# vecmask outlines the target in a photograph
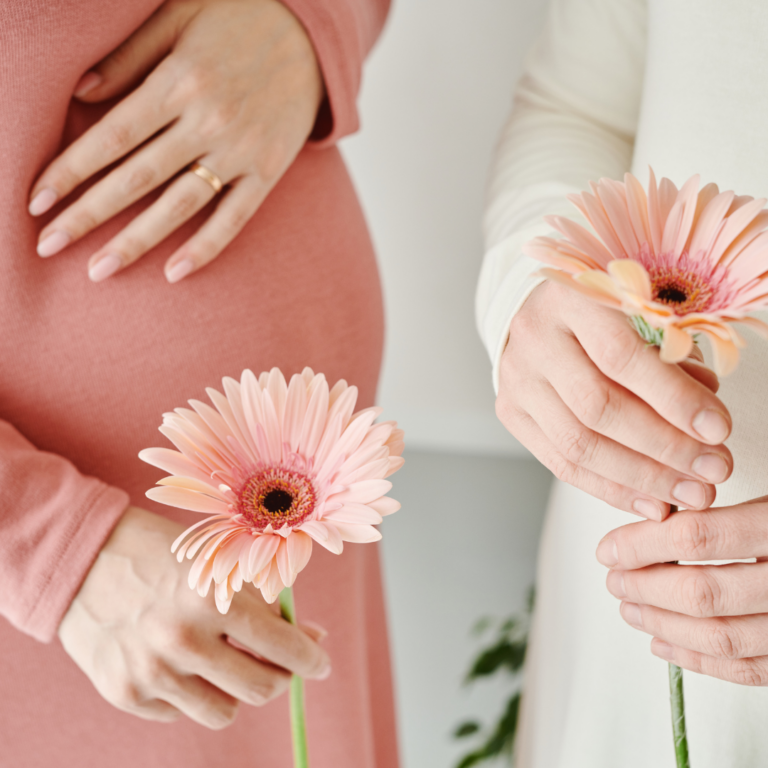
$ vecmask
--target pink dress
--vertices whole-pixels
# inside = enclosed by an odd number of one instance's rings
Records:
[[[105,539],[129,502],[186,523],[199,517],[152,504],[143,494],[163,474],[136,458],[140,448],[167,444],[157,430],[162,414],[248,367],[257,372],[278,365],[288,376],[308,364],[334,381],[343,377],[360,388],[362,407],[374,401],[383,340],[382,302],[374,253],[356,195],[334,141],[357,127],[354,103],[363,60],[386,17],[387,0],[285,0],[311,34],[330,95],[319,142],[304,150],[242,234],[213,264],[174,287],[162,275],[163,260],[200,224],[200,216],[126,271],[98,285],[87,280],[86,259],[147,203],[135,206],[55,258],[42,260],[34,252],[40,226],[25,210],[33,179],[53,157],[108,109],[74,104],[69,98],[80,76],[137,28],[160,4],[159,0],[4,0],[0,5],[0,165],[3,182],[0,192],[0,614],[0,765],[32,768],[169,766],[290,767],[291,761],[287,698],[261,708],[243,706],[233,727],[213,733],[185,719],[170,725],[146,722],[107,705],[55,639],[57,626]],[[349,545],[339,558],[317,547],[295,590],[299,615],[325,625],[334,672],[328,681],[307,684],[309,732],[313,768],[396,768],[397,762],[388,650],[377,550],[372,545]]]

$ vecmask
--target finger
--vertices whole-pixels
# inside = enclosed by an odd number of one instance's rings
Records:
[[[670,644],[718,658],[734,659],[768,655],[768,614],[736,617],[694,618],[654,607],[622,602],[620,609],[621,615],[628,624]]]
[[[671,424],[696,439],[712,445],[722,444],[731,432],[731,417],[724,405],[709,389],[685,373],[680,366],[661,362],[656,348],[648,346],[630,326],[625,317],[612,310],[583,301],[570,301],[562,310],[582,347],[605,375],[636,394]]]
[[[608,590],[617,598],[638,604],[649,605],[698,618],[748,615],[768,612],[768,592],[764,589],[768,575],[768,563],[738,563],[719,566],[705,566],[668,564],[651,566],[643,569],[626,571],[614,570],[609,571],[606,583]]]
[[[94,185],[46,226],[41,232],[39,250],[41,256],[50,256],[57,252],[51,243],[73,243],[168,180],[195,159],[200,153],[200,137],[179,125],[170,129],[132,155],[104,178]]]
[[[74,89],[74,97],[87,102],[96,102],[118,95],[139,83],[170,51],[181,30],[181,4],[168,4],[164,3],[144,24],[107,56],[83,76]]]
[[[680,511],[667,520],[663,526],[646,526],[641,523],[623,526],[610,532],[598,545],[598,560],[604,565],[625,570],[639,569],[654,564],[675,561],[692,561],[746,559],[768,555],[768,517],[765,504],[751,503],[735,507],[715,508],[704,512]]]
[[[688,360],[678,363],[678,366],[686,373],[708,389],[715,395],[720,387],[720,381],[716,374],[702,362],[700,363],[693,360]]]
[[[33,187],[29,211],[34,216],[43,214],[88,178],[124,156],[155,134],[177,116],[172,100],[166,98],[163,90],[168,87],[156,79],[148,78],[144,85],[123,99],[99,121],[74,142],[45,169]],[[63,247],[58,240],[44,249],[42,242],[38,245],[38,252],[44,256],[50,255]]]
[[[235,602],[225,618],[225,630],[228,635],[251,651],[272,664],[302,677],[320,679],[325,679],[330,673],[331,667],[329,657],[323,649],[303,632],[268,609],[265,604],[257,602],[261,598],[255,597],[250,600],[246,598]]]
[[[255,213],[271,189],[256,176],[248,176],[237,180],[222,198],[215,211],[196,233],[169,258],[165,266],[165,276],[170,283],[176,283],[214,260],[224,249],[242,230]],[[207,167],[206,162],[201,163]]]
[[[689,508],[700,508],[710,505],[714,498],[714,490],[704,491],[701,483],[690,483],[681,472],[709,483],[721,483],[729,477],[733,468],[732,455],[724,445],[715,450],[674,427],[637,396],[608,378],[592,364],[581,346],[571,334],[554,334],[550,342],[551,353],[542,363],[541,371],[555,389],[559,397],[582,425],[636,452],[635,474],[652,478],[655,488],[666,487],[665,493],[657,493],[647,485],[642,487],[622,476],[610,478],[655,496]],[[638,454],[654,459],[659,464],[644,462]],[[573,427],[573,436],[584,436],[583,432]],[[675,474],[663,469],[660,465],[679,471]],[[600,475],[604,473],[593,467]]]
[[[174,675],[173,677],[163,681],[157,696],[197,723],[213,730],[219,730],[233,724],[239,707],[237,699],[221,690],[206,680],[196,675]]]
[[[224,639],[220,639],[210,653],[198,656],[196,665],[191,671],[233,697],[254,706],[261,706],[285,692],[290,684],[291,675],[284,670],[261,662],[249,654],[232,647]]]
[[[505,427],[546,467],[560,480],[576,487],[616,508],[644,517],[659,521],[669,514],[669,505],[605,478],[589,470],[572,463],[559,452],[530,415],[516,408],[511,408],[501,395],[497,400],[496,412]]]
[[[91,257],[88,267],[90,280],[99,282],[111,276],[133,263],[202,209],[215,195],[213,188],[193,173],[184,173],[164,191],[158,200],[134,219],[120,232]]]
[[[763,686],[768,684],[768,658],[764,657],[745,659],[729,660],[710,656],[694,651],[673,646],[663,641],[654,638],[651,644],[651,650],[653,654],[684,669],[742,685],[753,686]]]
[[[108,701],[116,708],[145,720],[168,723],[174,722],[182,716],[181,711],[167,702],[152,698],[148,699],[138,694],[132,686],[128,686],[125,691],[117,696],[110,696],[108,692],[99,691],[104,697]]]

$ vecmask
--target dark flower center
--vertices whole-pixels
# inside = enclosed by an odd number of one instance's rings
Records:
[[[288,492],[281,489],[272,489],[263,497],[262,505],[271,515],[279,515],[289,510],[293,502],[293,496]]]
[[[681,289],[675,286],[667,286],[659,290],[656,297],[659,302],[670,304],[680,304],[686,301],[688,297],[686,295]]]

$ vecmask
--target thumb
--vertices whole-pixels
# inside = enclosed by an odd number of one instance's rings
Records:
[[[186,4],[164,4],[137,30],[105,58],[83,75],[74,90],[74,96],[81,101],[92,103],[110,98],[128,90],[136,85],[170,52],[183,28],[194,13]]]

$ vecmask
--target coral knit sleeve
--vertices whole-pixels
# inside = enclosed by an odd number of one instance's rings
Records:
[[[0,421],[0,582],[0,613],[19,629],[44,642],[52,641],[61,620],[97,553],[128,504],[128,494],[93,478],[81,475],[71,463],[62,457],[38,450],[7,422]]]
[[[365,59],[381,32],[389,10],[390,0],[282,0],[304,26],[314,47],[323,76],[326,90],[326,99],[320,110],[311,140],[317,147],[326,147],[358,129],[359,123],[356,102],[362,78],[362,67]]]
[[[548,213],[580,220],[575,208],[565,200],[566,194],[586,190],[589,181],[602,177],[619,178],[630,168],[642,92],[646,42],[645,0],[553,0],[542,34],[528,55],[523,76],[516,88],[514,106],[501,135],[493,166],[484,221],[486,250],[476,296],[476,323],[493,365],[494,386],[498,389],[499,362],[508,337],[510,322],[535,287],[543,281],[536,274],[542,264],[522,254],[521,245],[536,236],[554,234],[541,218]]]

